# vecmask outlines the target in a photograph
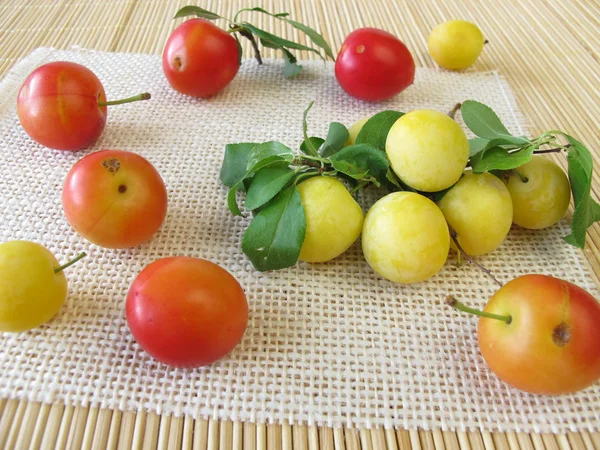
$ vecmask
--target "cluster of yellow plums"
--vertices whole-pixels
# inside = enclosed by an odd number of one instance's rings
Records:
[[[468,139],[460,125],[446,114],[430,110],[416,110],[403,115],[392,126],[386,139],[386,152],[392,170],[403,183],[417,191],[399,191],[386,195],[373,204],[366,215],[342,182],[333,177],[318,176],[298,184],[305,212],[307,228],[299,259],[310,262],[323,262],[337,257],[349,248],[362,233],[362,251],[370,267],[384,278],[397,282],[410,283],[426,280],[436,274],[446,262],[450,249],[457,249],[454,239],[468,256],[489,254],[502,244],[513,224],[529,229],[542,229],[556,224],[566,213],[570,200],[570,183],[565,173],[555,162],[536,154],[531,161],[519,168],[497,176],[487,172],[477,174],[468,168],[469,152]],[[347,144],[353,144],[366,118],[349,127],[350,137]],[[436,204],[427,194],[446,190],[445,194]]]

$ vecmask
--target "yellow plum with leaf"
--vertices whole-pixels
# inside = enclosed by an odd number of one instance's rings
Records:
[[[570,201],[571,195],[570,184],[566,174],[558,164],[540,155],[534,155],[531,161],[515,170],[508,173],[506,185],[511,196],[514,209],[514,223],[524,228],[531,229],[541,229],[549,227],[555,224],[566,214]]]
[[[332,177],[316,176],[300,183],[297,187],[301,198],[306,220],[306,231],[304,240],[300,251],[299,260],[309,262],[324,262],[332,259],[342,254],[354,243],[361,233],[364,218],[362,209],[346,188],[342,182]]]

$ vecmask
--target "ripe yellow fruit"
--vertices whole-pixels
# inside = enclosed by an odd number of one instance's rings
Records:
[[[354,243],[361,233],[364,216],[361,208],[348,191],[342,182],[332,177],[317,176],[300,183],[298,187],[306,217],[306,232],[299,256],[300,261],[313,262],[322,262],[330,260],[345,252]]]
[[[428,40],[428,49],[431,56],[438,65],[444,68],[452,70],[462,70],[471,66],[481,54],[485,41],[484,37],[481,31],[475,24],[461,20],[453,20],[441,24],[434,28],[430,34]]]
[[[363,126],[369,119],[369,117],[367,117],[359,120],[354,123],[348,128],[349,136],[348,140],[346,141],[345,146],[354,145],[357,137]]]
[[[456,231],[460,245],[467,254],[473,256],[486,254],[491,252],[501,245],[511,228],[513,217],[513,207],[510,193],[502,181],[494,175],[487,173],[475,174],[468,171],[445,195],[438,203],[449,225]]]
[[[425,280],[436,274],[443,266],[448,256],[450,241],[449,231],[443,214],[434,202],[419,194],[411,192],[394,192],[382,198],[373,205],[365,217],[362,235],[362,245],[364,256],[373,270],[386,279],[403,283],[411,283]]]
[[[429,192],[434,192],[446,189],[454,184],[461,176],[467,164],[469,157],[469,145],[467,137],[459,124],[443,113],[430,110],[417,110],[406,114],[399,118],[390,129],[386,142],[386,152],[392,168],[398,177],[409,186],[420,191]]]
[[[552,161],[536,154],[531,161],[517,169],[519,173],[511,173],[506,184],[511,195],[514,211],[513,223],[528,229],[540,229],[549,227],[557,223],[565,214],[569,206],[571,195],[570,184],[566,174],[559,165]]]

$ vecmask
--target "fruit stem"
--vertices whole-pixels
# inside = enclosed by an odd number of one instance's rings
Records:
[[[454,107],[452,108],[448,114],[449,117],[453,119],[454,119],[457,112],[461,107],[462,105],[462,103],[458,102],[460,103],[456,103]]]
[[[489,43],[490,41],[486,39],[484,42],[484,45]]]
[[[495,278],[491,271],[484,266],[478,262],[471,256],[466,253],[460,244],[458,240],[458,235],[456,231],[448,223],[448,227],[450,235],[460,253],[464,258],[468,262],[475,265],[496,283],[499,287],[503,286],[501,282]]]
[[[512,321],[512,317],[509,315],[502,315],[486,312],[466,306],[451,295],[446,296],[446,303],[450,306],[459,311],[486,318],[488,318],[502,321],[509,325]]]
[[[305,179],[313,177],[318,175],[318,172],[314,171],[308,171],[306,172],[298,174],[294,182],[295,186],[296,185],[301,181]]]
[[[63,271],[80,260],[87,255],[84,251],[74,258],[66,263],[54,269],[54,273],[59,273]]]
[[[521,182],[526,183],[530,180],[522,173],[518,170],[516,169],[512,169],[515,174],[520,178]]]
[[[149,93],[143,93],[127,98],[118,100],[102,102],[98,102],[98,106],[102,107],[103,106],[109,106],[122,104],[129,103],[137,101],[147,100],[151,98],[151,94]]]

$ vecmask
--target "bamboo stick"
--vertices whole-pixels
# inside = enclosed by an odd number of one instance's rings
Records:
[[[42,448],[41,446],[44,435],[45,428],[49,422],[49,416],[51,411],[52,405],[46,403],[42,403],[39,410],[36,418],[35,425],[31,439],[29,443],[29,450],[33,450],[35,449]]]
[[[346,450],[361,450],[360,435],[357,429],[345,429],[345,438]]]
[[[121,426],[122,413],[118,410],[113,410],[110,423],[109,433],[107,443],[107,447],[106,445],[107,450],[114,450],[117,448],[119,441],[119,434]]]
[[[47,421],[43,425],[44,428],[40,448],[59,448],[57,441],[65,409],[65,405],[58,403],[52,405],[49,412]]]
[[[196,420],[195,423],[194,429],[193,450],[206,450],[208,447],[208,429],[209,429],[207,420]]]
[[[308,450],[308,435],[306,426],[302,425],[294,425],[292,433],[293,436],[292,441],[293,446],[293,450]]]
[[[27,448],[32,440],[36,425],[37,419],[40,413],[41,405],[39,402],[26,402],[26,406],[24,414],[20,424],[18,424],[18,434],[14,446],[19,449],[23,449]]]
[[[109,409],[101,409],[98,414],[97,419],[96,427],[94,433],[92,441],[92,450],[103,450],[108,448],[110,428],[111,423],[113,414],[113,411]]]
[[[396,435],[398,446],[398,450],[409,450],[413,448],[417,448],[418,447],[413,447],[411,443],[411,436],[410,432],[406,430],[401,429],[396,431]]]
[[[160,427],[161,423],[161,416],[155,413],[147,413],[144,417],[144,427],[142,445],[142,449],[151,448],[156,448],[158,443]],[[141,423],[139,427],[141,430]]]
[[[132,443],[131,442],[132,449],[139,450],[143,448],[144,443],[147,415],[144,411],[138,411],[135,415],[135,419],[133,428]]]

